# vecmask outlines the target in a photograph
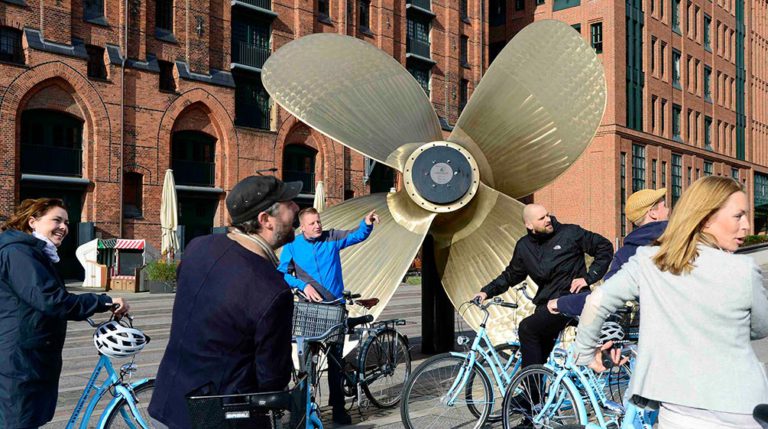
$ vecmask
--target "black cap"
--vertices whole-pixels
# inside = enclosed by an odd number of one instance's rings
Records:
[[[276,202],[289,201],[298,195],[302,187],[302,182],[283,182],[273,176],[250,176],[237,183],[226,198],[226,205],[233,224],[239,224],[256,218],[259,213],[267,209]]]

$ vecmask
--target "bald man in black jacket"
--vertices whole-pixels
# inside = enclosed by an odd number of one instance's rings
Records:
[[[517,242],[511,262],[499,276],[483,288],[476,296],[484,300],[503,293],[529,276],[539,287],[532,301],[536,306],[535,312],[521,322],[519,329],[523,367],[545,363],[554,346],[556,338],[572,319],[562,315],[549,313],[546,306],[549,300],[574,293],[600,280],[608,269],[613,255],[613,247],[609,240],[599,235],[572,224],[560,224],[542,205],[530,204],[524,208],[523,217],[528,233]],[[587,270],[584,253],[595,258]]]

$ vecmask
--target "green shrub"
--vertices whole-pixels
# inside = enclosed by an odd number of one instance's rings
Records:
[[[156,260],[156,261],[149,262],[145,268],[148,280],[155,281],[176,282],[176,275],[177,263],[175,262],[168,263],[162,260]]]
[[[768,235],[750,235],[745,238],[744,244],[741,246],[746,246],[758,244],[768,242]]]

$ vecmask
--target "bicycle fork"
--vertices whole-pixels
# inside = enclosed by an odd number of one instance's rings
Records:
[[[442,404],[453,407],[460,392],[465,385],[476,362],[476,358],[474,352],[470,352],[470,354],[465,357],[465,361],[460,370],[451,387],[446,394],[440,399]]]

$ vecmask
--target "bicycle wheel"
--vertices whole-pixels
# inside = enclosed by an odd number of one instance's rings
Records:
[[[478,363],[485,369],[486,373],[491,380],[494,395],[493,396],[494,400],[487,421],[492,422],[498,422],[502,420],[502,400],[506,387],[506,383],[499,385],[493,377],[493,373],[488,363],[482,357],[478,357]],[[513,376],[512,371],[514,371],[520,358],[518,353],[519,345],[505,343],[494,346],[494,349],[499,359],[499,363],[503,366],[501,368],[497,368],[510,376],[510,381]],[[476,410],[476,415],[479,416],[480,412]]]
[[[391,408],[398,404],[402,395],[402,391],[411,371],[411,358],[405,338],[394,329],[385,329],[369,337],[361,349],[359,361],[360,376],[363,381],[362,385],[364,393],[377,408]]]
[[[585,415],[579,392],[575,391],[568,385],[564,383],[553,384],[556,378],[555,373],[550,369],[542,365],[532,365],[522,370],[513,380],[505,393],[503,405],[503,427],[507,429],[520,425],[531,425],[537,428],[555,428],[562,429],[567,426],[587,424],[582,420]]]
[[[484,424],[490,410],[493,397],[491,382],[477,362],[473,367],[468,368],[468,361],[463,357],[446,353],[429,358],[420,365],[409,379],[403,392],[401,407],[401,416],[403,424],[409,429],[420,428],[479,428]],[[472,384],[459,382],[468,369],[474,376]],[[481,412],[479,417],[472,412],[471,407]]]
[[[129,429],[141,428],[131,410],[129,405],[123,397],[111,411],[106,420],[105,428],[131,428]],[[150,424],[150,417],[147,411],[154,389],[155,379],[150,379],[134,389],[135,403],[141,417],[145,423]]]

